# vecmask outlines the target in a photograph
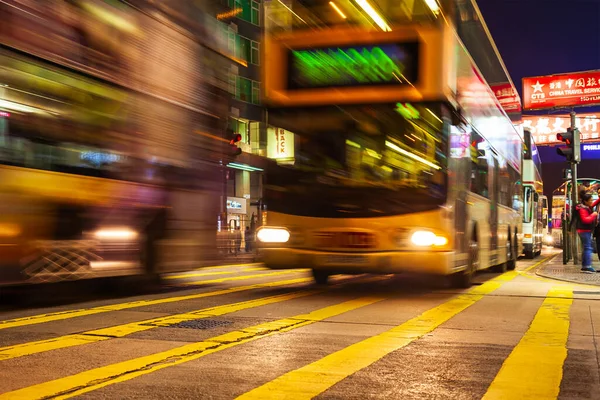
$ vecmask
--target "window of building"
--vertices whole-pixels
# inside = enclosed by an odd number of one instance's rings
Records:
[[[260,64],[260,58],[259,43],[255,41],[251,41],[251,56],[249,61],[253,64],[258,65]]]
[[[249,62],[251,61],[251,41],[248,39],[244,37],[240,36],[238,36],[238,42],[239,44],[236,55],[237,57],[246,61]]]
[[[252,81],[252,103],[255,104],[260,104],[260,83],[255,81]]]
[[[260,2],[252,0],[228,0],[228,6],[233,9],[240,8],[242,11],[236,16],[239,18],[246,21],[256,25],[260,25]]]
[[[237,90],[237,84],[236,86],[237,77],[235,74],[231,73],[229,75],[229,92],[236,98],[238,97]]]
[[[252,81],[248,79],[237,76],[236,98],[242,101],[251,102],[252,98]]]
[[[237,54],[237,50],[238,46],[237,43],[239,39],[238,35],[232,30],[228,28],[228,50],[233,54]]]
[[[252,148],[252,153],[254,154],[263,155],[261,154],[260,153],[260,126],[259,122],[253,121],[255,122],[250,122],[249,126],[250,136],[250,141]]]
[[[252,0],[251,3],[252,10],[251,11],[251,18],[250,22],[256,25],[260,25],[260,3]]]
[[[248,123],[234,118],[230,118],[229,122],[229,126],[232,131],[241,135],[242,137],[241,143],[250,143],[250,139],[248,133]]]

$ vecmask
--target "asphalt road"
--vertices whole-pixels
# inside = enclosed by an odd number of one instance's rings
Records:
[[[600,369],[598,345],[600,338],[600,289],[537,277],[532,273],[541,259],[518,262],[517,271],[500,274],[486,273],[478,276],[478,284],[467,290],[449,289],[414,278],[398,276],[337,276],[327,288],[314,285],[307,271],[268,271],[256,265],[207,268],[169,277],[161,288],[147,293],[123,284],[118,291],[83,290],[69,298],[63,293],[49,293],[47,298],[5,306],[0,311],[0,399],[70,398],[109,399],[306,399],[600,399]]]

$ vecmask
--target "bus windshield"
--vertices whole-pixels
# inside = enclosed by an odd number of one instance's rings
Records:
[[[393,105],[341,106],[299,110],[277,110],[269,116],[271,122],[278,126],[288,126],[295,134],[295,160],[288,164],[271,164],[266,174],[268,178],[265,188],[268,209],[295,215],[302,215],[318,217],[368,217],[400,214],[433,209],[442,204],[446,199],[447,137],[442,128],[442,121],[439,116],[440,105],[415,105],[398,103]]]

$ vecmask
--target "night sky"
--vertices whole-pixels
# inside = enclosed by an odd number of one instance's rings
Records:
[[[522,77],[600,69],[600,0],[476,0],[514,83],[522,97],[521,81]],[[557,151],[552,147],[541,147],[540,152],[543,164],[543,177],[545,185],[545,194],[549,196],[555,188],[561,184],[560,174],[565,165],[564,163],[548,163]],[[600,159],[596,160],[583,160],[579,167],[579,177],[600,177]],[[600,107],[575,109],[576,112],[600,112]],[[528,114],[547,114],[552,111],[542,111]]]

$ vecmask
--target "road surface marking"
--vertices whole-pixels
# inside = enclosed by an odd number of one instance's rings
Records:
[[[247,275],[231,277],[214,279],[209,280],[193,281],[188,281],[180,282],[176,283],[176,286],[193,286],[209,284],[226,282],[266,277],[284,275],[290,274],[294,274],[309,271],[307,270],[292,269],[294,270],[286,270],[274,272],[265,273],[261,274]]]
[[[312,282],[312,278],[307,277],[273,282],[261,283],[224,289],[189,295],[170,297],[152,300],[142,300],[83,309],[70,310],[30,316],[7,320],[0,321],[0,330],[5,329],[62,320],[101,313],[141,307],[202,298],[207,297],[222,295],[251,290],[259,288],[274,287]]]
[[[515,348],[504,362],[497,375],[489,387],[483,399],[487,400],[502,399],[557,399],[559,394],[564,362],[567,356],[567,343],[569,331],[569,313],[573,300],[572,290],[561,287],[553,287],[548,294],[535,316],[529,328]]]
[[[320,293],[325,290],[309,290],[295,292],[242,302],[234,303],[163,317],[156,318],[88,331],[83,333],[66,335],[50,339],[31,342],[0,348],[0,361],[36,354],[49,351],[82,345],[111,339],[124,337],[135,333],[160,327],[164,327],[187,321],[220,316],[238,311],[275,303]]]
[[[384,300],[384,297],[363,297],[313,311],[309,313],[265,323],[210,338],[203,341],[183,346],[166,351],[86,371],[70,376],[8,392],[0,395],[0,399],[38,399],[53,398],[64,399],[76,396],[99,389],[106,386],[125,381],[168,367],[191,361],[216,352],[280,333],[286,332],[321,321]]]
[[[264,266],[264,264],[260,262],[249,262],[249,263],[227,264],[225,265],[207,266],[195,268],[192,270],[195,270],[200,271],[209,269],[212,270],[224,269],[228,268],[245,267],[260,266]]]
[[[263,271],[268,270],[264,267],[250,267],[248,268],[244,268],[241,270],[228,271],[212,272],[192,272],[183,274],[164,276],[163,279],[171,280],[176,279],[182,279],[194,277],[211,276],[233,274],[242,272]]]
[[[510,271],[451,299],[394,328],[380,334],[356,343],[296,370],[289,372],[273,380],[238,397],[238,399],[311,399],[351,375],[365,368],[389,354],[406,346],[416,340],[431,332],[439,326],[497,289],[518,275],[515,271]]]
[[[220,316],[247,309],[326,292],[326,288],[325,289],[305,290],[246,301],[222,305],[163,317],[159,317],[141,321],[123,324],[105,328],[101,328],[76,334],[71,334],[44,340],[29,342],[0,348],[0,361],[17,358],[49,351],[82,345],[111,339],[124,337],[139,332],[149,330],[159,327],[164,327],[187,321]],[[327,289],[336,289],[347,284],[375,282],[388,279],[383,277],[370,277],[366,279],[358,279],[354,277],[342,279],[336,282]]]
[[[552,259],[558,255],[559,254],[555,254],[546,257],[530,266],[527,267],[519,271],[518,272],[522,274],[528,272],[541,265],[552,260]]]

